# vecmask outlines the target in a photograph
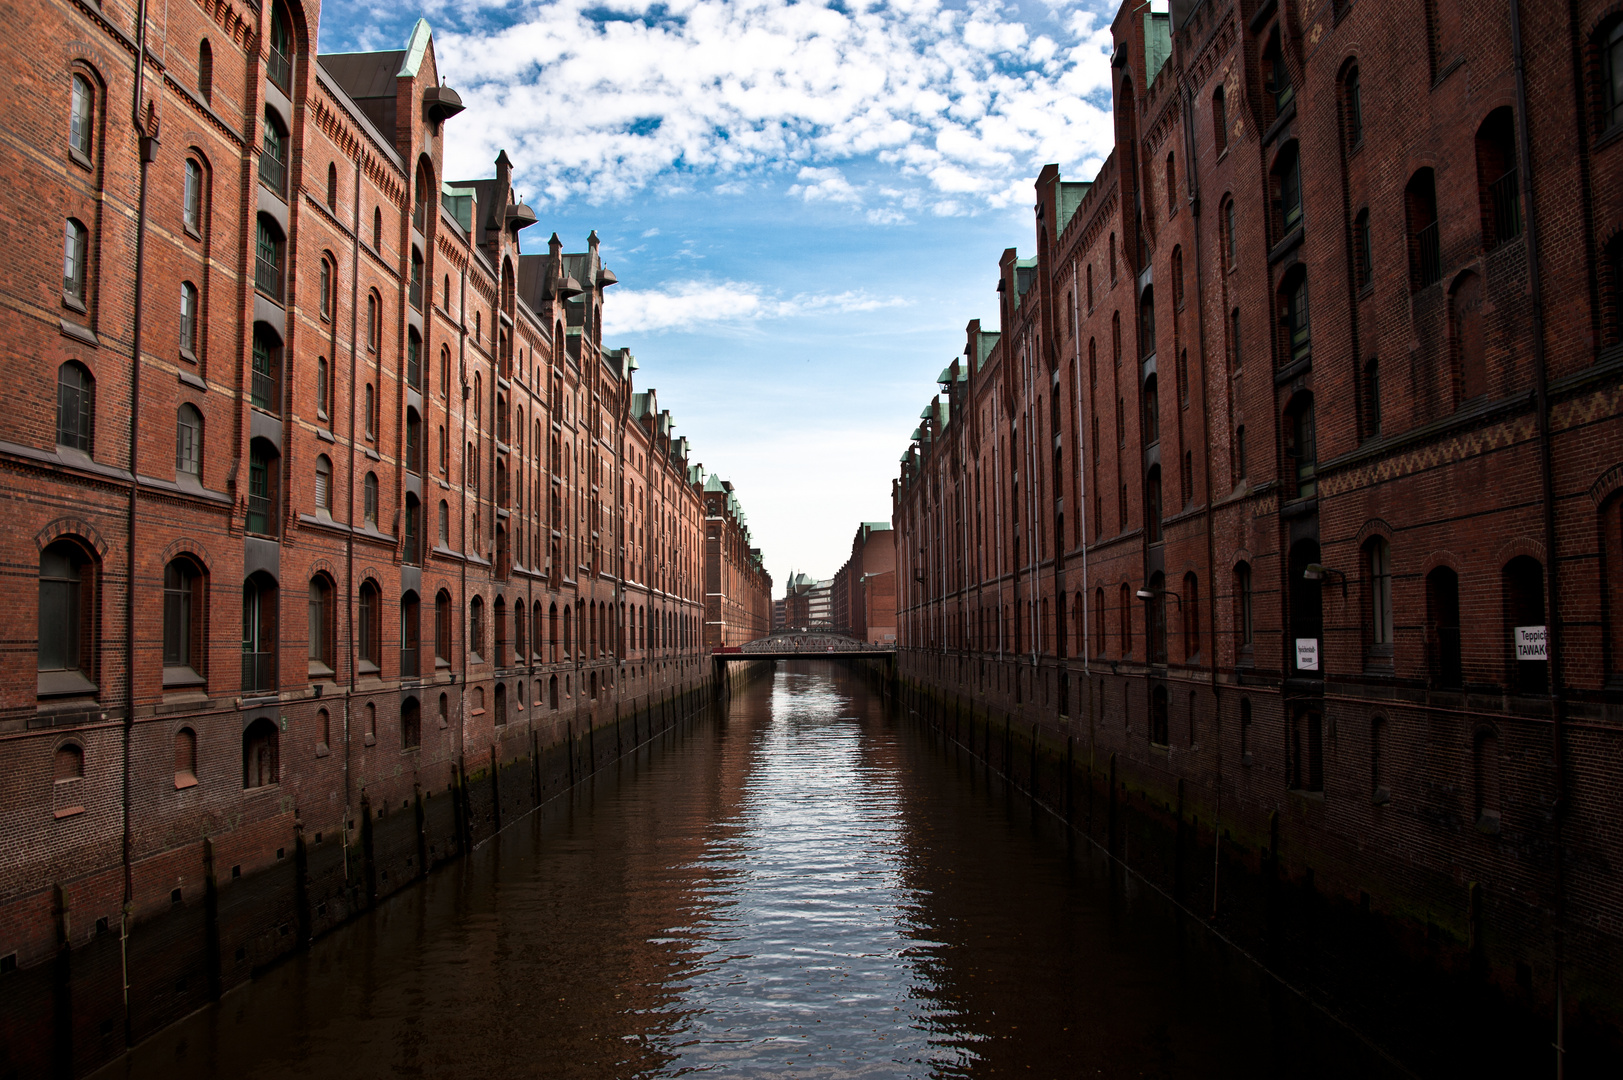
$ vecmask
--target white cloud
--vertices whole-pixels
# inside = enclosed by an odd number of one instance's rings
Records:
[[[849,163],[870,158],[892,171],[888,185],[951,194],[962,213],[1007,206],[1013,180],[1025,185],[1045,161],[1072,163],[1101,158],[1112,142],[1109,113],[1085,99],[1109,88],[1108,25],[1096,12],[1053,4],[1042,35],[1035,35],[1000,0],[977,0],[967,12],[933,0],[846,3],[843,9],[788,0],[540,0],[525,9],[503,0],[448,0],[440,10],[461,28],[436,34],[440,68],[469,105],[448,142],[452,175],[486,175],[498,149],[506,148],[519,167],[521,187],[541,201],[620,199],[658,182],[665,191],[695,186],[742,192],[750,175],[786,169],[796,175],[790,193],[808,201],[860,206],[866,187],[849,179]]]
[[[607,295],[604,312],[606,336],[665,330],[690,330],[700,326],[741,325],[763,320],[870,311],[905,305],[906,301],[896,297],[880,297],[856,289],[835,294],[798,294],[787,298],[774,296],[753,283],[730,281],[715,282],[689,281],[667,289],[633,290],[619,287]]]

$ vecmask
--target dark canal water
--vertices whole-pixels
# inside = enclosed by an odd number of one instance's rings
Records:
[[[1365,1045],[1184,920],[1155,893],[1122,874],[964,756],[890,715],[867,684],[829,664],[787,664],[734,697],[726,714],[674,732],[591,779],[453,866],[133,1051],[103,1076],[162,1077],[398,1076],[671,1077],[697,1072],[742,1077],[1368,1077],[1386,1072]]]

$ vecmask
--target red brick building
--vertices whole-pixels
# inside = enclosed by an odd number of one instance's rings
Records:
[[[895,535],[890,522],[864,522],[858,528],[853,539],[851,556],[833,578],[831,600],[834,626],[848,629],[855,638],[872,644],[893,644],[896,639],[896,576]]]
[[[4,606],[10,645],[0,663],[0,761],[7,817],[0,874],[0,957],[8,974],[0,1036],[18,1073],[86,1068],[443,860],[682,711],[709,678],[700,658],[704,524],[687,450],[651,391],[633,392],[634,360],[599,338],[604,291],[615,283],[592,236],[581,254],[520,244],[537,215],[515,197],[505,152],[489,177],[446,178],[443,153],[462,103],[443,82],[426,22],[400,51],[317,56],[313,3],[189,4],[139,26],[136,4],[29,0],[0,15],[0,39],[26,101],[0,154],[9,189],[0,237],[11,255],[3,284],[10,406],[0,420],[1,540],[17,578]]]
[[[696,465],[693,483],[702,501],[705,515],[705,582],[703,642],[706,648],[740,644],[767,636],[772,628],[771,589],[772,581],[763,564],[759,547],[753,547],[746,516],[730,482],[705,473]]]
[[[1623,1018],[1623,834],[1614,825],[1623,779],[1623,569],[1623,117],[1620,13],[1599,0],[1563,6],[1514,2],[1469,6],[1444,0],[1175,2],[1171,16],[1127,4],[1112,25],[1115,150],[1089,182],[1066,182],[1052,165],[1036,180],[1034,256],[1007,251],[999,268],[996,330],[969,322],[964,356],[944,373],[893,488],[900,549],[902,670],[921,694],[1030,735],[1102,790],[1138,792],[1186,837],[1189,819],[1219,823],[1237,859],[1420,932],[1430,953],[1479,963],[1488,982],[1544,1011],[1562,987],[1571,1017]]]

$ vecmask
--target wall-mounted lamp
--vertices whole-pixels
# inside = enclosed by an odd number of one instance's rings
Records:
[[[1161,590],[1139,589],[1136,594],[1139,599],[1147,601],[1156,599],[1162,596],[1169,596],[1178,601],[1181,611],[1181,597],[1178,593],[1171,590]]]
[[[1303,571],[1304,580],[1323,582],[1328,575],[1334,575],[1340,579],[1341,588],[1344,596],[1346,595],[1346,575],[1341,571],[1316,563],[1311,563],[1306,565]]]

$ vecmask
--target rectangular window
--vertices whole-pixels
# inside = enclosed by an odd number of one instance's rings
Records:
[[[180,348],[183,353],[196,355],[197,350],[198,326],[198,293],[196,287],[189,282],[183,282],[181,288],[180,313]]]

